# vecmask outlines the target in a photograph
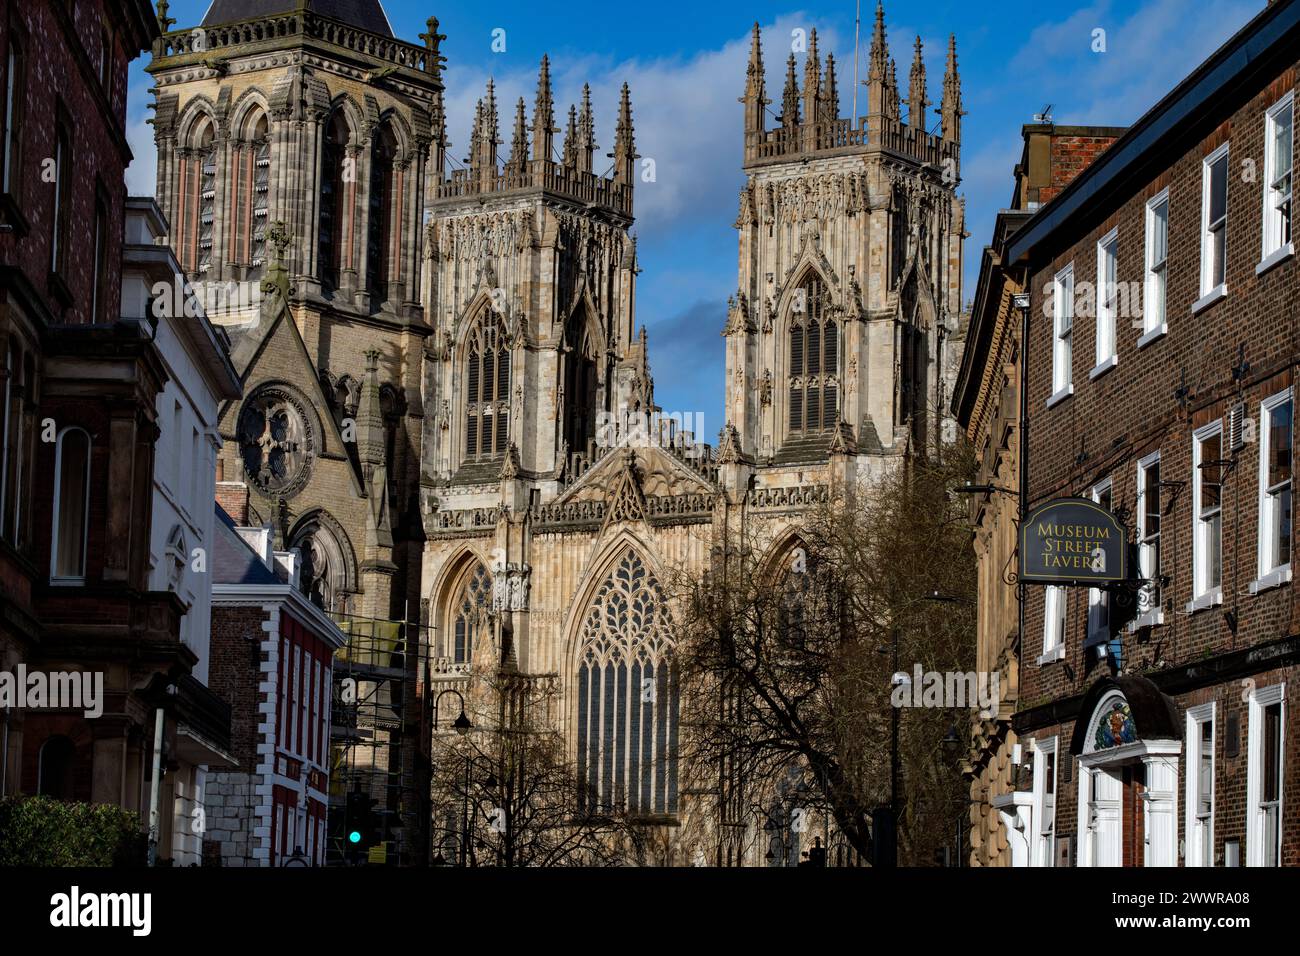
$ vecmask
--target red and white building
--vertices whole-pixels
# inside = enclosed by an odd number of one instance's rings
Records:
[[[329,743],[333,655],[346,639],[335,623],[297,588],[297,552],[275,552],[269,529],[241,527],[218,505],[212,559],[213,582],[210,686],[232,705],[231,751],[238,765],[211,768],[206,792],[208,853],[228,866],[281,866],[296,858],[311,865],[324,865],[329,783]]]

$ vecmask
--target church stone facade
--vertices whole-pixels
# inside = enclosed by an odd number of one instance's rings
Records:
[[[681,776],[671,580],[703,573],[726,534],[757,535],[775,559],[796,545],[800,516],[843,484],[867,480],[944,439],[949,391],[961,345],[960,87],[951,44],[934,133],[919,39],[904,110],[879,8],[871,42],[865,115],[842,118],[835,62],[811,34],[801,60],[790,55],[781,100],[768,99],[761,35],[755,25],[736,131],[747,179],[740,196],[738,288],[718,320],[726,362],[725,425],[714,448],[657,417],[645,319],[637,321],[634,192],[641,182],[630,91],[623,85],[610,123],[598,124],[589,88],[567,111],[553,100],[548,61],[543,57],[532,103],[499,104],[490,82],[477,106],[464,167],[448,172],[438,22],[431,20],[419,46],[394,39],[377,1],[283,0],[284,13],[253,12],[243,0],[216,0],[199,29],[167,29],[154,58],[160,201],[172,222],[172,241],[190,277],[257,290],[208,313],[227,326],[246,393],[223,412],[222,490],[247,504],[244,523],[272,525],[279,548],[299,549],[299,584],[327,609],[418,624],[424,645],[409,682],[426,703],[451,690],[465,697],[475,727],[490,726],[497,711],[484,688],[497,675],[548,687],[545,720],[563,734],[579,776],[595,799],[665,822],[685,822],[673,860],[699,859],[698,835],[718,824],[719,800]]]

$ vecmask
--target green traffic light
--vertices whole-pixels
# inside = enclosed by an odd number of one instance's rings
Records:
[[[349,833],[349,841],[354,844],[359,843],[361,839],[361,834],[358,830],[354,830]]]

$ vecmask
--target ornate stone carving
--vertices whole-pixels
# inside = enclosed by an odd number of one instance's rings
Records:
[[[307,481],[317,449],[313,418],[301,396],[287,386],[269,384],[258,387],[244,402],[239,416],[237,432],[245,473],[250,483],[264,495],[290,498],[299,492]]]

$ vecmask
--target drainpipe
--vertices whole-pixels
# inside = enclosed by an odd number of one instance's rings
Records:
[[[1028,363],[1031,297],[1027,291],[1013,295],[1013,305],[1021,311],[1021,327],[1019,385],[1019,419],[1018,504],[1017,531],[1028,513],[1029,481],[1029,442]],[[1022,653],[1026,622],[1025,611],[1025,586],[1017,575],[1018,630],[1016,644],[1017,688],[1017,709],[1020,701],[1019,681]],[[1018,557],[1023,558],[1019,553],[1019,533],[1016,544]]]
[[[164,724],[164,708],[160,706],[155,709],[155,718],[150,795],[148,865],[155,866],[160,833],[159,807],[160,793],[161,755]]]
[[[166,712],[161,704],[153,711],[153,777],[149,779],[149,866],[153,866],[159,852],[159,840],[162,831],[161,820],[159,816],[159,791],[162,785],[162,724]],[[175,691],[175,684],[167,684],[165,692],[174,695]]]

